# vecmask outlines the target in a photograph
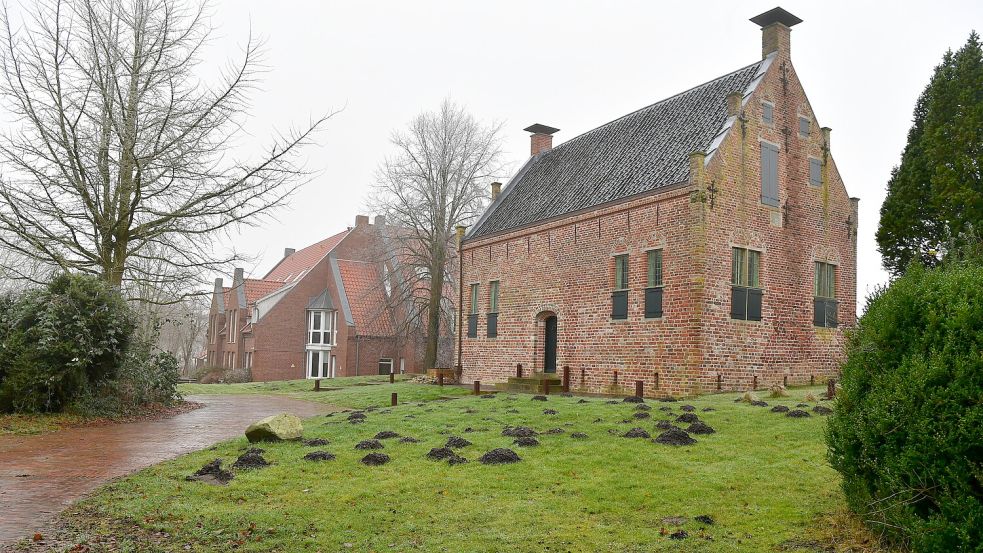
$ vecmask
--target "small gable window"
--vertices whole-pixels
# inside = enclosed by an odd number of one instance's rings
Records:
[[[767,125],[774,125],[774,108],[773,104],[766,102],[762,102],[762,122]]]
[[[761,252],[745,248],[733,247],[732,252],[732,292],[731,319],[761,321],[762,291],[760,285],[760,266]]]
[[[836,280],[835,265],[829,263],[816,261],[815,266],[814,293],[814,326],[831,328],[837,326],[837,310],[838,304],[835,298],[835,284]]]
[[[809,137],[811,130],[811,125],[809,119],[804,117],[799,117],[799,135],[802,137]]]
[[[810,158],[809,161],[809,184],[812,186],[820,186],[822,183],[822,167],[820,159]]]
[[[779,151],[778,147],[766,142],[761,142],[761,166],[760,171],[761,175],[761,202],[766,205],[779,206],[778,178],[778,165]]]
[[[628,281],[628,254],[614,256],[614,279],[612,297],[612,319],[627,319]]]
[[[657,318],[662,317],[663,289],[663,251],[659,249],[647,251],[648,270],[647,279],[647,286],[645,292],[645,318]]]

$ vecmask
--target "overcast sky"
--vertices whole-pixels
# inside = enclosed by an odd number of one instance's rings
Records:
[[[311,115],[342,108],[306,152],[307,166],[318,173],[274,220],[229,238],[229,244],[257,259],[246,271],[260,277],[281,257],[284,247],[301,248],[353,224],[355,214],[365,212],[365,197],[376,167],[389,151],[389,135],[422,110],[434,109],[445,96],[463,104],[480,119],[503,121],[508,159],[517,167],[528,155],[527,125],[538,122],[562,129],[554,138],[556,144],[624,114],[758,60],[761,52],[760,29],[747,19],[775,6],[774,0],[745,2],[568,1],[422,2],[215,0],[212,11],[215,33],[207,61],[212,66],[239,55],[250,30],[265,40],[268,74],[255,96],[248,130],[256,145],[266,142],[271,130],[307,121]],[[973,29],[983,30],[983,1],[909,2],[784,2],[780,5],[805,21],[792,29],[792,59],[821,125],[832,127],[832,152],[851,196],[860,197],[858,300],[861,306],[868,289],[887,280],[873,237],[891,168],[899,162],[915,101],[946,49],[959,49]]]

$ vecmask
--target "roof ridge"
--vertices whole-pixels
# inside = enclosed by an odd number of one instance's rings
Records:
[[[758,61],[744,66],[719,76],[657,101],[639,108],[581,133],[567,140],[553,148],[544,152],[546,154],[561,148],[599,129],[653,107],[721,80],[748,69],[754,66],[758,66],[765,60],[763,59]]]

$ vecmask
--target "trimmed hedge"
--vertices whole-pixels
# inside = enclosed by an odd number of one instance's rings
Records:
[[[855,332],[851,335],[836,408],[826,431],[830,462],[843,476],[843,486],[849,506],[871,525],[896,541],[910,544],[915,551],[979,551],[983,540],[983,337],[983,268],[978,264],[961,263],[937,269],[911,268],[907,274],[872,296]]]

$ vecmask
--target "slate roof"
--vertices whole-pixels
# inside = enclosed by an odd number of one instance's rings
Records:
[[[578,136],[554,148],[531,157],[474,227],[468,238],[476,238],[520,227],[601,204],[626,198],[687,180],[689,176],[689,155],[695,151],[706,151],[709,155],[719,142],[718,138],[727,128],[726,96],[732,92],[741,92],[746,99],[759,81],[771,58],[760,61],[624,116]]]
[[[262,280],[269,280],[280,281],[286,283],[297,281],[327,255],[352,229],[348,229],[305,248],[301,249],[281,260]]]
[[[390,336],[394,334],[394,330],[392,315],[387,305],[380,272],[377,263],[338,259],[337,261],[345,292],[350,306],[354,324],[358,330],[358,335],[369,336]]]

